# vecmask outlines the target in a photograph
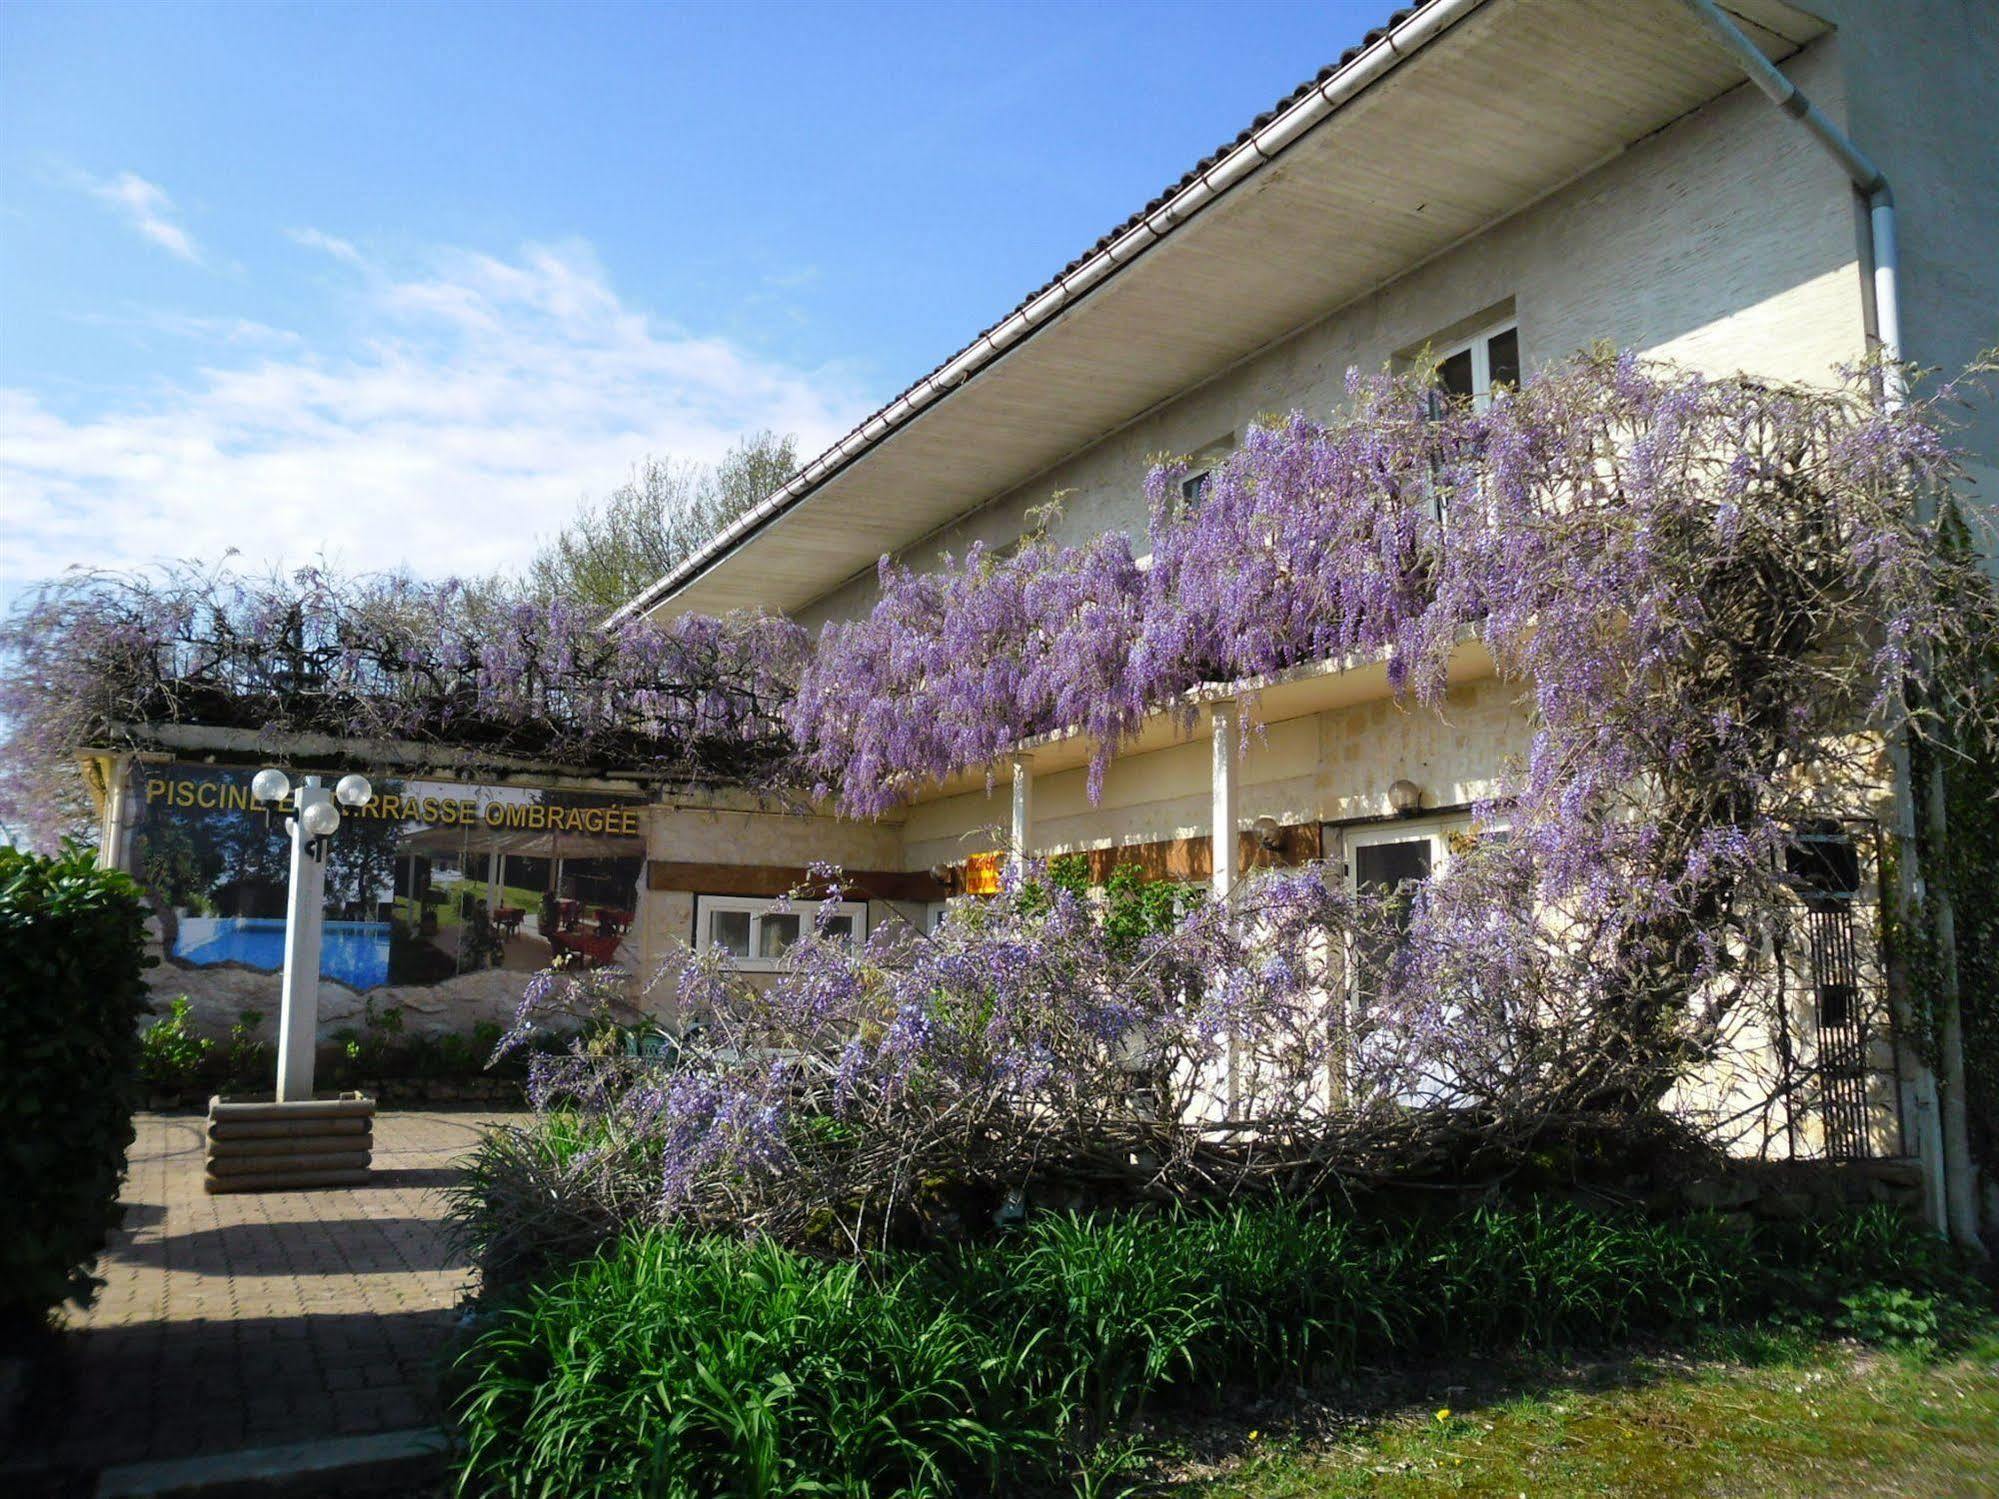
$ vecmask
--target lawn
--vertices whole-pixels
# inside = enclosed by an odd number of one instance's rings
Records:
[[[435,907],[440,929],[448,929],[462,924],[463,920],[459,907],[459,894],[468,891],[481,901],[488,898],[488,887],[483,880],[455,882],[434,887],[447,893],[449,898]],[[544,891],[508,885],[500,887],[503,904],[527,911],[532,918],[538,914]],[[407,896],[400,896],[394,902],[398,916],[406,922],[413,922],[413,903]]]
[[[1940,1358],[1858,1350],[1848,1345],[1738,1340],[1707,1360],[1649,1357],[1528,1375],[1444,1376],[1425,1399],[1390,1404],[1365,1417],[1302,1406],[1265,1430],[1242,1424],[1181,1438],[1166,1465],[1176,1478],[1161,1491],[1177,1499],[1299,1499],[1308,1495],[1820,1495],[1828,1494],[1969,1495],[1999,1492],[1999,1333],[1989,1332],[1959,1356]]]

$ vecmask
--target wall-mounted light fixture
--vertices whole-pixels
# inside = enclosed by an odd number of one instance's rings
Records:
[[[1284,841],[1284,831],[1282,825],[1274,817],[1266,815],[1256,819],[1252,826],[1253,835],[1258,846],[1265,851],[1272,852],[1280,850]]]
[[[1421,809],[1422,791],[1417,784],[1405,777],[1393,782],[1388,789],[1389,804],[1395,815],[1403,817],[1411,816]]]

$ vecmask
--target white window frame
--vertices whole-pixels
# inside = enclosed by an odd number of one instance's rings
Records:
[[[1191,469],[1179,482],[1179,493],[1183,506],[1197,506],[1214,470],[1237,450],[1238,444],[1237,434],[1233,430],[1199,447],[1186,457]]]
[[[1472,402],[1474,411],[1483,412],[1490,407],[1492,392],[1489,344],[1493,339],[1510,331],[1518,338],[1519,324],[1517,317],[1510,317],[1489,324],[1441,348],[1431,345],[1431,355],[1439,371],[1444,363],[1460,354],[1469,353],[1472,375]],[[1448,525],[1448,508],[1442,491],[1432,487],[1428,495],[1428,505],[1434,519],[1441,525]],[[1433,403],[1442,396],[1441,388],[1433,388]],[[1434,404],[1431,409],[1434,416],[1440,408]]]
[[[1347,829],[1344,840],[1344,858],[1347,886],[1350,892],[1358,893],[1358,852],[1361,847],[1395,843],[1426,841],[1430,846],[1430,877],[1440,873],[1450,859],[1449,834],[1462,826],[1468,827],[1469,823],[1459,819],[1435,819],[1411,818],[1406,820],[1369,824]]]
[[[711,936],[711,917],[718,913],[740,913],[750,916],[749,956],[730,956],[737,969],[749,972],[779,972],[787,966],[784,959],[755,956],[762,945],[762,922],[765,915],[778,914],[798,917],[801,935],[810,930],[822,903],[808,898],[797,899],[696,895],[695,922],[696,951],[706,953],[715,949]],[[850,945],[858,950],[867,939],[868,909],[865,901],[841,901],[834,908],[834,914],[851,918]]]
[[[1420,816],[1360,824],[1346,829],[1342,846],[1346,882],[1349,892],[1358,893],[1357,850],[1363,846],[1427,840],[1431,847],[1430,877],[1434,878],[1446,870],[1453,861],[1451,842],[1453,835],[1478,832],[1488,836],[1510,836],[1512,829],[1509,821],[1499,820],[1481,824],[1468,814],[1458,813],[1440,817]]]
[[[1470,352],[1472,372],[1472,398],[1474,410],[1483,412],[1490,405],[1492,394],[1489,344],[1495,338],[1510,331],[1518,337],[1519,324],[1517,318],[1507,318],[1484,327],[1435,351],[1434,358],[1438,366],[1461,353]]]

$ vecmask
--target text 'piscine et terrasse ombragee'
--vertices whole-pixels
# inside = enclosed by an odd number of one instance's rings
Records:
[[[378,795],[364,807],[343,809],[345,815],[447,826],[482,826],[493,829],[520,829],[637,837],[641,832],[639,808],[625,806],[582,807],[495,801],[482,804],[470,798],[389,794]],[[263,810],[250,796],[248,786],[206,780],[149,778],[146,783],[146,803],[204,810]],[[289,809],[289,800],[279,806]]]

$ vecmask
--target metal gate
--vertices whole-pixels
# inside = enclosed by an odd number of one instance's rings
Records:
[[[1853,1160],[1901,1153],[1898,1089],[1895,1085],[1892,1039],[1878,949],[1876,909],[1862,877],[1863,850],[1874,870],[1881,868],[1875,826],[1868,822],[1818,823],[1799,830],[1787,855],[1787,872],[1799,896],[1800,910],[1784,969],[1786,979],[1802,986],[1802,1019],[1809,1033],[1793,1037],[1789,1032],[1790,998],[1780,1005],[1789,1099],[1787,1117],[1792,1153]]]

